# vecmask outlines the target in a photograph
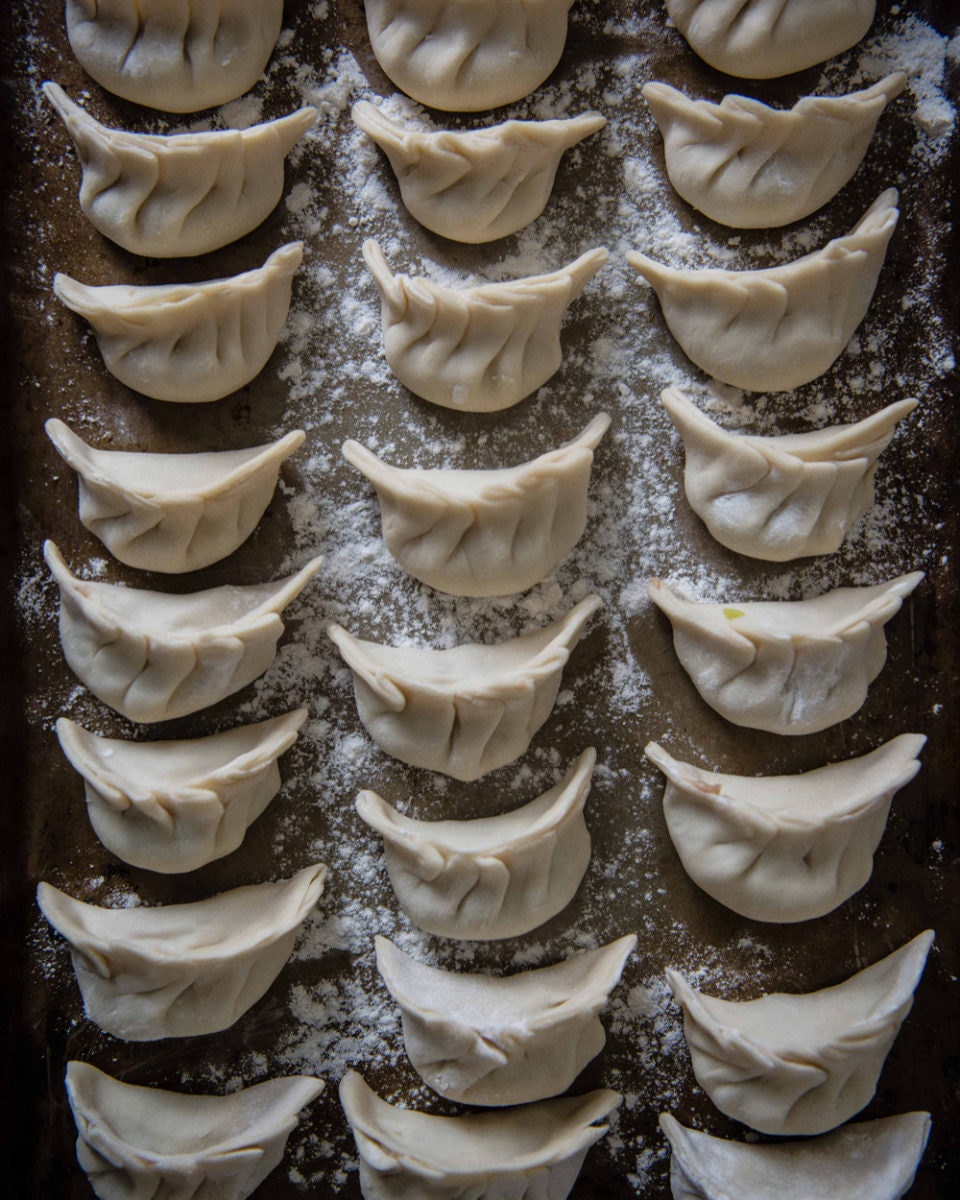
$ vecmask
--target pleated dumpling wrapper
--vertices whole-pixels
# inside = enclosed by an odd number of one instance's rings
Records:
[[[755,79],[775,78],[803,70],[842,53],[857,44],[869,30],[875,14],[876,0],[666,0],[667,13],[694,51],[711,66],[730,75]]]
[[[488,470],[399,468],[385,462],[353,439],[343,443],[343,456],[375,486],[380,504],[384,542],[397,563],[414,578],[443,592],[459,596],[482,597],[522,593],[545,579],[578,543],[586,528],[589,481],[595,450],[610,424],[610,416],[601,412],[570,442],[519,466]]]
[[[606,1120],[623,1098],[612,1090],[597,1090],[584,1095],[548,1100],[501,1112],[472,1113],[452,1118],[392,1106],[381,1099],[355,1071],[348,1071],[339,1085],[341,1102],[357,1146],[360,1162],[360,1187],[365,1200],[519,1200],[566,1200],[573,1188],[589,1148],[608,1132]]]
[[[926,740],[922,735],[903,734],[864,756],[835,763],[798,775],[751,778],[707,771],[675,759],[654,742],[644,752],[668,776],[663,805],[668,831],[689,878],[720,903],[750,919],[771,922],[796,922],[819,918],[842,904],[867,883],[872,872],[874,852],[882,836],[894,794],[916,775],[920,767],[917,757]]]
[[[422,929],[439,936],[468,940],[492,940],[518,936],[533,930],[563,910],[573,898],[590,862],[590,838],[583,815],[597,753],[591,748],[585,751],[559,783],[521,808],[497,816],[467,820],[418,821],[403,815],[372,791],[361,791],[356,804],[360,817],[383,837],[387,870],[401,909]]]
[[[261,372],[273,352],[288,318],[293,277],[303,258],[303,243],[294,242],[277,249],[260,267],[232,277],[194,284],[87,286],[60,272],[53,279],[57,298],[91,324],[106,367],[122,383],[151,398],[177,403],[207,403],[224,397],[246,386]]]
[[[554,965],[506,976],[444,971],[410,959],[383,937],[376,938],[378,968],[386,986],[401,1008],[405,1048],[414,1068],[429,1086],[448,1099],[479,1106],[498,1106],[526,1103],[561,1094],[605,1045],[605,1033],[599,1017],[638,939],[630,934],[598,949],[578,954]]]
[[[704,100],[693,100],[661,81],[647,84],[642,90],[663,135],[667,172],[673,187],[685,201],[715,221],[736,228],[774,228],[802,219],[828,203],[854,175],[867,151],[877,123],[887,104],[904,89],[907,76],[898,72],[865,89],[843,96],[805,96],[786,112],[745,96],[728,93],[719,104]]]
[[[851,1124],[816,1138],[788,1143],[766,1144],[721,1139],[683,1126],[667,1113],[660,1116],[660,1124],[672,1147],[671,1181],[674,1200],[731,1200],[736,1197],[760,1200],[900,1200],[910,1188],[927,1143],[931,1124],[928,1112],[912,1112],[896,1116]]]
[[[861,1110],[872,1099],[884,1062],[909,1011],[935,935],[927,930],[893,953],[837,985],[809,994],[770,993],[746,1002],[729,1001],[696,992],[679,972],[667,970],[667,978],[684,1015],[684,1031],[697,1081],[720,1111],[760,1132],[775,1135],[811,1135],[831,1131]]]
[[[295,1127],[299,1113],[323,1091],[323,1081],[311,1076],[294,1076],[272,1079],[225,1095],[191,1094],[125,1083],[84,1062],[70,1061],[66,1074],[66,1093],[78,1132],[77,1158],[99,1200],[139,1200],[149,1198],[204,1200],[245,1200],[281,1161],[288,1137]]]
[[[80,521],[124,564],[147,571],[176,574],[202,569],[230,555],[253,533],[273,497],[283,461],[297,451],[305,439],[304,431],[293,431],[274,443],[242,450],[178,453],[102,450],[91,447],[59,419],[48,419],[45,428],[58,453],[78,475]]]
[[[294,744],[308,712],[302,708],[273,719],[238,727],[199,739],[137,742],[97,736],[64,717],[57,721],[57,733],[63,753],[83,779],[89,819],[104,847],[131,865],[169,875],[195,870],[238,849],[248,828],[277,794],[282,781],[276,759]]]
[[[365,0],[364,6],[371,45],[380,67],[394,85],[424,106],[450,111],[471,112],[494,108],[521,100],[546,80],[560,60],[566,40],[568,12],[574,0]]]
[[[282,25],[283,0],[177,0],[66,0],[66,26],[71,47],[82,67],[106,90],[131,102],[169,112],[190,113],[217,106],[239,98],[259,81],[276,44]]]
[[[272,665],[284,626],[280,615],[320,569],[322,558],[313,559],[294,576],[268,584],[218,587],[185,594],[171,594],[80,579],[71,573],[55,543],[46,542],[43,554],[60,590],[60,638],[67,664],[91,692],[119,713],[138,723],[158,722],[193,713],[214,704],[254,681]]]
[[[592,111],[575,117],[536,121],[513,121],[468,132],[414,130],[403,127],[371,103],[362,100],[352,107],[353,120],[385,153],[395,173],[405,207],[418,222],[432,232],[452,240],[470,244],[486,243],[518,232],[540,216],[550,198],[561,157],[569,149],[607,124],[603,116]]]
[[[352,672],[360,720],[375,742],[388,754],[408,764],[444,773],[462,781],[471,781],[520,757],[551,713],[558,693],[562,671],[590,616],[602,606],[599,597],[590,594],[550,626],[494,645],[471,643],[444,650],[404,646],[394,647],[357,639],[336,623],[327,631]]]
[[[564,312],[609,258],[606,249],[590,250],[571,263],[552,273],[470,287],[447,287],[420,276],[394,275],[376,241],[366,240],[362,253],[380,294],[384,350],[388,365],[400,382],[418,396],[442,407],[469,412],[494,412],[509,408],[536,391],[556,373],[562,362],[560,331]]]
[[[676,654],[705,703],[733,724],[784,735],[817,733],[855,714],[865,702],[868,688],[886,661],[885,626],[924,577],[923,572],[914,572],[874,586],[836,588],[815,598],[798,601],[756,601],[729,603],[692,602],[677,595],[660,579],[651,580],[647,594],[671,621]]]
[[[56,83],[44,83],[43,91],[60,116],[76,146],[83,170],[79,199],[82,211],[99,232],[131,253],[153,258],[188,257],[209,253],[239,239],[260,225],[278,204],[284,187],[284,158],[315,122],[318,110],[308,106],[286,116],[242,130],[224,130],[168,135],[140,134],[107,128],[74,103]]]
[[[790,391],[825,374],[843,351],[868,311],[899,215],[897,190],[890,188],[873,203],[851,232],[788,264],[758,270],[682,269],[666,266],[635,252],[627,252],[627,260],[656,292],[668,328],[685,353],[698,367],[722,382],[749,391]]]
[[[327,867],[318,863],[281,882],[243,886],[202,901],[155,907],[104,908],[81,902],[42,881],[37,888],[37,901],[46,919],[67,940],[87,1017],[106,1032],[127,1041],[151,1041],[171,1037],[197,1036],[227,1029],[267,992],[291,954],[299,928],[322,894]]]
[[[918,406],[914,399],[898,401],[863,421],[796,434],[773,436],[738,435],[728,432],[709,419],[677,388],[664,390],[661,401],[683,441],[686,461],[683,486],[689,503],[717,541],[736,552],[767,561],[781,562],[801,557],[835,552],[874,500],[874,480],[878,459],[893,437],[898,423]]]

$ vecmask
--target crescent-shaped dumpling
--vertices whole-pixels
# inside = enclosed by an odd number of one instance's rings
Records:
[[[561,1094],[605,1045],[605,1032],[598,1016],[638,939],[630,934],[596,950],[578,954],[559,963],[506,977],[445,971],[411,960],[384,937],[376,937],[377,965],[386,986],[401,1008],[405,1048],[413,1066],[428,1085],[445,1098],[480,1106],[520,1104]]]
[[[911,1006],[935,934],[927,930],[887,957],[834,986],[806,994],[770,993],[748,1002],[729,1001],[695,992],[681,974],[668,969],[667,978],[684,1015],[684,1031],[698,1083],[721,1112],[759,1131],[775,1135],[813,1135],[833,1129],[862,1109],[872,1099],[884,1061]]]
[[[762,601],[731,604],[693,602],[679,597],[660,579],[651,580],[648,595],[671,621],[676,654],[701,696],[718,713],[734,724],[779,734],[798,735],[819,732],[856,713],[865,701],[868,687],[881,670],[887,656],[883,627],[923,578],[923,572],[915,572],[875,586],[838,588],[811,599],[796,601]]]
[[[240,845],[249,826],[265,810],[282,784],[276,759],[294,744],[308,711],[299,708],[280,717],[239,727],[199,739],[139,742],[97,736],[64,717],[55,726],[62,751],[83,780],[90,824],[105,847],[128,864],[166,874],[190,872],[232,852]]]
[[[360,720],[375,742],[389,755],[411,765],[441,772],[463,781],[471,781],[520,757],[554,708],[563,669],[590,616],[602,605],[598,596],[590,595],[548,627],[495,645],[470,643],[443,650],[404,646],[394,647],[357,639],[336,623],[327,631],[352,672]]]
[[[823,916],[847,900],[870,880],[874,852],[883,834],[893,796],[915,776],[920,767],[917,757],[926,740],[922,735],[903,734],[866,755],[792,776],[744,777],[707,771],[673,758],[654,742],[644,751],[669,779],[662,802],[668,831],[689,877],[712,897],[738,914],[762,922],[799,922]]]
[[[78,1132],[77,1159],[100,1200],[174,1200],[245,1200],[282,1160],[285,1145],[301,1110],[323,1091],[323,1081],[308,1075],[277,1078],[224,1095],[190,1094],[127,1084],[83,1062],[70,1061],[66,1073],[67,1096]]]
[[[865,36],[874,18],[876,0],[666,0],[667,13],[693,49],[703,60],[716,69],[735,76],[758,79],[774,78],[806,69],[848,50]]]
[[[865,155],[878,120],[888,102],[903,91],[907,76],[898,72],[861,91],[841,96],[804,96],[788,111],[774,109],[752,98],[728,93],[719,104],[704,100],[693,100],[663,82],[648,83],[642,90],[663,135],[667,173],[674,188],[683,199],[715,221],[736,228],[775,228],[802,219],[829,202],[855,174]]]
[[[319,570],[323,558],[315,558],[292,577],[267,584],[220,587],[179,595],[84,580],[72,575],[55,543],[46,542],[43,554],[60,590],[60,638],[67,663],[91,692],[130,720],[144,723],[168,720],[206,708],[252,682],[272,665],[283,626],[280,614]]]
[[[720,544],[749,557],[778,562],[835,552],[859,519],[873,505],[876,462],[894,435],[897,424],[918,406],[914,399],[897,402],[861,422],[798,434],[767,437],[733,434],[716,425],[676,388],[664,390],[660,399],[683,440],[686,458],[684,488],[690,505]]]
[[[277,41],[282,25],[283,0],[161,0],[66,0],[66,26],[71,48],[84,69],[105,89],[129,101],[170,112],[185,113],[221,105],[242,96],[260,79]]]
[[[563,910],[572,899],[590,862],[590,837],[583,815],[597,753],[591,748],[583,752],[562,781],[523,807],[497,816],[464,821],[450,820],[427,822],[405,817],[373,791],[362,791],[355,802],[360,817],[383,837],[387,870],[401,909],[422,929],[439,936],[468,940],[491,940],[518,936],[533,930]]]
[[[49,419],[44,428],[60,455],[79,476],[79,520],[121,561],[132,567],[163,573],[182,573],[201,569],[230,555],[251,535],[272,499],[282,462],[302,445],[306,434],[298,430],[273,443],[243,450],[190,453],[159,453],[100,450],[92,448],[59,419]]]
[[[277,249],[259,268],[232,277],[203,283],[148,286],[125,285],[87,286],[60,272],[54,277],[54,292],[65,305],[90,322],[107,369],[124,384],[152,398],[179,403],[202,403],[220,399],[245,386],[259,374],[275,349],[289,312],[293,277],[303,258],[303,243],[294,242]]]
[[[369,1200],[427,1200],[516,1200],[520,1197],[564,1200],[570,1194],[589,1148],[609,1131],[604,1119],[619,1106],[622,1097],[615,1091],[599,1090],[580,1096],[548,1100],[503,1112],[471,1113],[456,1117],[443,1117],[391,1105],[382,1100],[355,1071],[348,1071],[340,1085],[340,1099],[359,1152],[361,1193]]]
[[[423,105],[444,110],[471,112],[498,107],[524,98],[544,81],[558,64],[566,42],[568,12],[574,0],[366,0],[364,5],[371,44],[377,61],[393,84]]]
[[[402,127],[369,102],[359,101],[352,109],[353,120],[386,154],[397,178],[403,203],[414,218],[432,232],[455,241],[474,244],[489,242],[516,233],[541,215],[551,194],[562,154],[607,123],[601,114],[593,112],[570,118],[536,121],[512,121],[468,132],[439,131],[425,132]]]
[[[899,214],[897,190],[884,191],[848,235],[835,239],[821,249],[785,265],[761,270],[679,269],[665,266],[637,253],[628,251],[627,260],[655,290],[667,325],[687,356],[707,373],[732,386],[754,391],[791,390],[824,374],[842,352],[867,312]]]
[[[71,957],[88,1018],[105,1031],[125,1040],[144,1041],[212,1033],[227,1029],[268,990],[290,955],[298,930],[322,892],[327,868],[318,863],[283,881],[244,886],[199,902],[151,907],[102,908],[76,900],[43,881],[38,885],[37,902],[46,919],[70,944]]]
[[[730,1200],[733,1196],[761,1200],[900,1200],[911,1186],[929,1137],[930,1113],[913,1112],[892,1117],[850,1124],[818,1138],[787,1143],[766,1144],[722,1139],[683,1126],[667,1113],[661,1114],[659,1123],[671,1146],[671,1191],[676,1200]]]
[[[83,170],[79,199],[82,211],[99,232],[133,254],[159,258],[196,256],[216,250],[240,238],[260,225],[280,201],[283,189],[285,157],[316,120],[317,110],[308,106],[279,119],[241,130],[227,130],[169,135],[138,134],[107,128],[74,103],[56,83],[46,82],[43,91],[64,122],[76,146]]]
[[[425,278],[393,274],[377,242],[366,240],[362,252],[380,293],[384,348],[387,361],[396,378],[419,397],[446,408],[474,412],[494,412],[513,406],[547,382],[561,366],[560,328],[564,313],[610,256],[605,249],[590,250],[562,269],[548,274],[465,288],[445,287]]]
[[[543,580],[572,550],[584,533],[587,517],[587,495],[594,450],[611,423],[606,413],[597,415],[575,439],[518,467],[487,470],[439,469],[400,469],[384,462],[358,442],[349,439],[343,446],[344,457],[374,485],[380,502],[384,540],[392,556],[404,570],[422,582],[452,595],[481,597],[523,592]]]

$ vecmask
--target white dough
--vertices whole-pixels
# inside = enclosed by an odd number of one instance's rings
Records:
[[[377,242],[365,241],[362,252],[380,293],[384,348],[388,365],[399,380],[415,394],[435,404],[462,411],[494,412],[513,406],[547,382],[562,365],[560,329],[564,313],[610,256],[605,249],[592,249],[557,272],[461,289],[438,285],[425,278],[393,274]]]
[[[927,930],[893,953],[837,985],[807,994],[772,993],[744,1003],[725,1000],[696,992],[680,974],[668,969],[667,978],[684,1015],[684,1030],[697,1081],[720,1111],[758,1131],[775,1135],[812,1135],[836,1128],[860,1110],[872,1099],[884,1061],[909,1011],[935,935]]]
[[[512,121],[467,132],[444,130],[427,132],[404,128],[366,100],[353,106],[353,121],[385,152],[395,173],[404,205],[413,217],[432,232],[455,241],[474,244],[489,242],[518,232],[541,215],[550,197],[562,153],[605,126],[606,118],[592,111],[569,119]]]

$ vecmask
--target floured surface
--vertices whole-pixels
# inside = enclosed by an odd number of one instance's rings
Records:
[[[66,1059],[83,1058],[132,1082],[192,1090],[229,1090],[279,1073],[317,1073],[329,1082],[259,1197],[357,1197],[356,1155],[333,1086],[351,1066],[387,1098],[444,1114],[458,1111],[422,1087],[404,1055],[398,1012],[375,973],[374,934],[437,966],[503,972],[544,965],[635,931],[641,940],[605,1017],[608,1045],[574,1088],[617,1087],[627,1096],[610,1136],[591,1151],[574,1196],[667,1198],[667,1152],[655,1118],[663,1107],[719,1136],[738,1133],[696,1090],[663,968],[674,966],[706,991],[742,1000],[766,990],[809,991],[837,982],[932,925],[941,937],[867,1117],[925,1108],[934,1113],[931,1146],[912,1196],[950,1195],[960,1139],[949,1064],[955,1045],[957,752],[950,711],[957,678],[956,595],[949,568],[957,521],[948,503],[954,468],[947,232],[943,219],[955,119],[944,72],[957,76],[944,5],[880,6],[875,32],[848,56],[784,81],[732,87],[784,107],[805,93],[855,90],[897,69],[911,76],[906,92],[887,109],[860,173],[825,210],[786,231],[732,232],[697,216],[669,189],[656,127],[639,91],[652,78],[718,101],[725,81],[696,60],[654,0],[574,5],[569,46],[553,77],[527,101],[479,118],[434,114],[431,127],[469,128],[513,117],[546,119],[599,109],[608,126],[566,155],[545,214],[515,238],[468,248],[426,234],[403,210],[389,164],[348,117],[356,99],[384,102],[397,119],[429,119],[388,85],[371,54],[359,2],[291,1],[265,83],[209,120],[164,118],[108,97],[87,80],[69,52],[59,2],[12,6],[12,63],[22,155],[8,221],[14,235],[11,303],[20,338],[16,400],[6,406],[20,465],[18,616],[24,647],[22,697],[27,775],[17,894],[29,916],[29,965],[9,985],[22,995],[36,1178],[24,1193],[73,1199],[91,1194],[73,1159],[73,1131],[61,1084]],[[138,735],[189,738],[305,705],[311,712],[299,742],[280,762],[285,786],[236,853],[183,878],[163,878],[121,865],[98,844],[85,817],[81,782],[60,756],[52,726],[62,714],[111,737],[135,732],[82,689],[64,666],[56,632],[57,595],[39,556],[43,537],[55,537],[73,569],[88,577],[174,591],[279,578],[321,553],[326,565],[290,611],[278,661],[260,681],[213,709]],[[762,926],[721,909],[686,878],[667,836],[659,804],[664,780],[641,753],[652,737],[677,757],[735,774],[789,773],[865,752],[903,731],[928,734],[921,775],[896,798],[870,884],[835,914],[796,927]],[[32,909],[31,891],[41,877],[86,901],[110,905],[183,901],[290,873],[319,858],[331,866],[324,898],[278,983],[229,1033],[135,1048],[102,1036],[83,1017],[66,950]],[[676,661],[668,625],[645,598],[653,574],[704,600],[799,598],[842,585],[875,583],[920,568],[928,578],[888,627],[890,658],[859,714],[825,733],[791,740],[735,729],[704,706]],[[791,395],[748,396],[706,383],[669,337],[653,297],[623,259],[630,248],[676,266],[766,267],[797,258],[845,232],[887,185],[900,188],[902,214],[869,316],[829,374]],[[601,409],[614,421],[595,455],[586,535],[551,578],[518,599],[447,598],[405,577],[384,548],[374,492],[340,457],[341,441],[352,436],[397,466],[487,468],[524,462],[572,437]],[[253,123],[313,103],[320,121],[290,157],[284,202],[256,233],[214,255],[170,264],[134,258],[102,241],[78,211],[76,154],[38,89],[52,77],[104,122],[150,132]],[[606,601],[566,668],[557,707],[523,759],[469,786],[401,766],[379,752],[359,725],[351,680],[324,629],[334,619],[367,639],[439,647],[503,639],[544,626],[594,590]],[[586,744],[598,747],[598,769],[586,810],[594,857],[572,906],[540,930],[502,944],[457,943],[421,935],[397,910],[377,839],[353,811],[355,793],[368,786],[418,819],[488,815],[521,805],[554,783]],[[921,400],[880,460],[876,503],[836,556],[770,566],[722,550],[684,501],[680,444],[657,397],[667,385],[682,386],[727,428],[767,435],[856,420],[908,395]],[[457,286],[552,272],[597,245],[612,254],[563,323],[564,366],[536,396],[493,416],[452,413],[414,399],[391,378],[381,352],[379,298],[359,251],[365,237],[376,237],[394,269]],[[90,284],[196,282],[248,270],[294,238],[307,242],[286,336],[263,373],[239,394],[206,406],[166,405],[134,395],[105,372],[91,334],[52,295],[57,270]],[[115,564],[76,520],[76,482],[41,432],[45,418],[59,416],[95,447],[153,451],[242,449],[302,427],[308,441],[284,467],[276,498],[252,538],[224,563],[181,579],[150,577]]]

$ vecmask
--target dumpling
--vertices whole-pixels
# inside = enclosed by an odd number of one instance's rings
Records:
[[[66,1071],[66,1091],[78,1132],[77,1158],[98,1198],[108,1200],[245,1200],[280,1162],[300,1111],[323,1091],[323,1081],[310,1076],[293,1076],[274,1079],[224,1095],[195,1095],[124,1083],[84,1062],[70,1061]]]
[[[444,971],[410,959],[382,936],[376,939],[378,969],[390,993],[401,1007],[405,1047],[413,1067],[429,1086],[448,1099],[479,1106],[500,1106],[540,1100],[563,1092],[605,1045],[605,1033],[598,1016],[638,940],[631,934],[598,949],[575,955],[557,964],[504,977]]]
[[[663,136],[667,171],[672,185],[683,199],[715,221],[737,228],[772,228],[802,219],[829,202],[855,173],[865,155],[878,120],[888,102],[903,91],[907,76],[898,72],[861,91],[842,96],[804,96],[788,111],[774,109],[752,98],[728,93],[719,104],[704,100],[693,100],[663,82],[648,83],[642,90]]]
[[[395,376],[416,395],[442,407],[471,412],[495,412],[513,406],[547,382],[561,366],[560,326],[565,311],[609,258],[606,249],[592,249],[567,266],[549,274],[466,288],[445,287],[420,276],[393,275],[376,241],[365,241],[362,252],[381,296],[383,336],[386,359]]]
[[[275,251],[261,267],[235,276],[198,284],[88,286],[58,272],[53,287],[60,301],[91,323],[107,369],[122,383],[152,398],[177,403],[202,403],[220,399],[244,387],[258,375],[274,351],[288,316],[293,277],[303,258],[303,243],[293,242]]]
[[[277,41],[282,24],[283,0],[180,0],[66,0],[66,26],[71,48],[84,69],[105,89],[129,101],[170,112],[185,113],[221,105],[241,96],[259,81]]]
[[[284,184],[284,158],[315,122],[318,110],[308,106],[279,119],[243,129],[168,135],[138,134],[106,128],[73,102],[56,83],[46,82],[42,89],[64,122],[76,146],[83,170],[79,199],[82,211],[99,232],[133,254],[159,258],[196,256],[216,250],[240,238],[259,226],[279,202]]]
[[[97,736],[64,717],[55,725],[61,748],[74,769],[83,777],[88,814],[96,834],[106,848],[131,865],[162,873],[181,873],[194,870],[239,848],[247,829],[273,799],[282,784],[276,759],[294,744],[308,711],[301,708],[274,719],[235,728],[200,739],[136,742]]]
[[[683,1126],[668,1114],[660,1114],[660,1124],[672,1147],[671,1181],[674,1200],[727,1200],[740,1196],[755,1200],[898,1200],[910,1189],[927,1142],[931,1124],[928,1112],[912,1112],[897,1116],[848,1125],[815,1139],[782,1144],[762,1144],[721,1139]]]
[[[272,664],[283,625],[280,615],[319,570],[323,558],[315,558],[293,576],[270,584],[219,587],[180,595],[163,593],[79,579],[70,572],[58,548],[48,540],[43,554],[60,590],[60,638],[67,663],[89,690],[105,703],[134,722],[156,722],[183,716],[210,706],[252,682]]]
[[[399,565],[416,579],[451,595],[478,597],[505,595],[525,591],[541,581],[571,552],[586,530],[587,495],[594,450],[610,425],[606,413],[598,415],[574,440],[518,467],[489,470],[435,469],[401,469],[387,464],[355,440],[344,442],[343,455],[375,486],[381,506],[383,535],[388,549]]]
[[[890,188],[878,198],[848,235],[833,240],[824,247],[789,264],[762,270],[734,271],[719,269],[685,270],[668,267],[630,251],[626,259],[656,291],[667,325],[687,356],[707,373],[732,386],[753,391],[791,390],[824,374],[842,352],[867,312],[899,214],[897,190]]]
[[[348,1071],[340,1085],[341,1103],[355,1139],[360,1161],[360,1187],[365,1200],[494,1200],[563,1200],[570,1195],[589,1148],[609,1131],[604,1120],[623,1100],[617,1092],[599,1089],[582,1096],[558,1098],[503,1112],[471,1113],[457,1117],[444,1117],[396,1107],[383,1101],[355,1071]]]
[[[733,435],[712,422],[677,388],[664,390],[661,400],[684,443],[686,458],[684,485],[688,501],[715,539],[728,548],[750,557],[776,562],[835,552],[859,519],[873,505],[876,462],[894,435],[896,425],[918,406],[915,399],[900,401],[862,421],[799,434],[769,437]]]
[[[873,866],[873,854],[882,837],[893,796],[915,776],[920,767],[917,757],[926,740],[922,735],[903,734],[866,755],[793,776],[743,777],[707,771],[674,759],[656,743],[649,743],[644,751],[669,779],[662,802],[668,831],[688,876],[714,899],[741,915],[757,921],[798,922],[823,916],[847,900],[869,880]]]
[[[590,837],[583,815],[597,753],[591,748],[583,752],[562,781],[523,807],[494,817],[465,820],[420,821],[404,816],[371,790],[360,792],[355,806],[362,819],[383,837],[387,870],[401,909],[422,929],[439,936],[461,939],[491,940],[518,936],[533,930],[563,910],[573,898],[590,862]]]
[[[809,1135],[830,1131],[862,1109],[872,1098],[884,1061],[909,1011],[934,935],[927,930],[887,957],[834,986],[809,994],[770,993],[748,1002],[732,1002],[698,993],[675,971],[667,970],[667,978],[684,1015],[684,1029],[697,1081],[715,1105],[723,1113],[759,1131],[775,1135]]]
[[[230,555],[251,535],[272,499],[282,462],[301,446],[306,435],[298,429],[275,443],[242,450],[176,454],[98,450],[89,446],[61,421],[50,418],[44,428],[60,455],[79,476],[79,516],[83,525],[97,536],[117,559],[132,567],[163,573],[181,573],[201,569]]]
[[[214,1033],[226,1029],[266,993],[289,957],[299,928],[322,893],[326,868],[318,863],[283,881],[239,887],[203,901],[155,907],[102,908],[76,900],[43,881],[37,887],[37,902],[46,919],[70,944],[71,956],[88,1018],[106,1032],[131,1042]]]
[[[769,79],[804,70],[848,50],[865,36],[874,18],[876,0],[665,0],[668,15],[697,54],[712,67],[728,74],[752,79]]]
[[[524,98],[546,80],[560,60],[566,40],[568,12],[574,0],[364,0],[368,31],[377,62],[393,84],[423,105],[444,110],[471,112],[498,107]]]
[[[562,154],[607,123],[603,115],[591,112],[572,118],[536,121],[513,121],[468,132],[409,130],[393,121],[372,104],[361,100],[352,109],[353,120],[386,154],[397,177],[403,203],[414,218],[432,232],[452,240],[472,244],[485,243],[516,233],[540,216],[549,200]]]
[[[553,709],[563,669],[590,616],[602,605],[598,596],[590,595],[548,627],[495,645],[469,643],[445,650],[404,646],[394,647],[357,639],[336,623],[327,630],[353,674],[360,720],[374,741],[389,755],[411,765],[437,771],[462,781],[471,781],[520,757]]]
[[[703,699],[718,713],[736,725],[792,736],[819,732],[855,714],[865,701],[868,687],[881,670],[886,658],[885,624],[924,577],[923,572],[915,572],[875,586],[837,588],[814,598],[800,601],[762,601],[731,604],[693,602],[680,598],[660,579],[651,580],[648,595],[672,622],[676,654]]]

